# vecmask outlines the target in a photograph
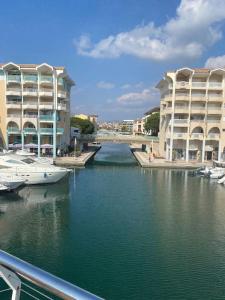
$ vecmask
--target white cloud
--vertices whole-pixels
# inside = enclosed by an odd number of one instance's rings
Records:
[[[144,89],[143,91],[139,92],[135,92],[124,94],[117,98],[117,103],[124,106],[137,106],[142,105],[146,103],[148,103],[152,101],[158,101],[159,103],[159,94],[157,89],[155,88],[150,88],[148,89]]]
[[[208,68],[224,68],[225,66],[225,55],[221,56],[213,57],[208,58],[205,64],[205,67]]]
[[[167,61],[188,58],[190,59],[200,57],[204,50],[217,42],[222,37],[222,33],[219,27],[221,21],[225,19],[225,0],[181,0],[180,4],[177,8],[175,17],[169,20],[164,24],[158,27],[152,22],[146,25],[141,25],[129,31],[119,33],[116,35],[111,35],[106,38],[101,40],[95,44],[92,44],[90,38],[85,35],[81,36],[79,40],[75,42],[78,54],[96,58],[116,58],[122,55],[132,55],[140,58],[158,61]]]
[[[112,89],[116,86],[112,83],[103,81],[99,81],[101,82],[98,82],[96,86],[99,88],[104,89]]]
[[[121,86],[121,89],[128,89],[132,87],[131,84],[123,84],[125,85]]]

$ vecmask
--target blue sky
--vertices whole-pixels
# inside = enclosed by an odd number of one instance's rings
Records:
[[[72,91],[71,108],[72,113],[81,113],[98,114],[101,120],[111,120],[132,119],[143,115],[145,111],[159,103],[159,96],[154,86],[161,78],[166,70],[185,66],[196,67],[208,66],[212,67],[225,66],[225,42],[224,38],[225,0],[172,0],[168,1],[148,0],[73,0],[56,1],[44,0],[20,0],[1,3],[1,15],[0,62],[12,61],[16,63],[39,63],[46,62],[53,65],[64,65],[77,85]]]

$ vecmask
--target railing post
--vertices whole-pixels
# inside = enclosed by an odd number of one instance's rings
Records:
[[[16,274],[10,271],[4,267],[0,265],[0,275],[1,275],[3,279],[8,285],[12,290],[12,295],[11,300],[19,300],[20,298],[21,287],[21,283],[20,279],[16,276]]]

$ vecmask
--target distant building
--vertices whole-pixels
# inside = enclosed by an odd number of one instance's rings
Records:
[[[119,125],[119,131],[124,131],[131,132],[132,134],[133,130],[133,124],[134,120],[123,120]]]
[[[81,114],[77,114],[73,116],[76,118],[78,118],[84,120],[88,120],[93,123],[95,130],[95,132],[97,132],[98,126],[97,121],[98,115],[91,115]]]
[[[142,134],[147,134],[151,135],[151,131],[147,133],[144,127],[145,123],[147,119],[148,118],[152,115],[160,112],[160,107],[155,107],[151,109],[144,114],[144,117],[134,120],[133,125],[133,134],[137,134],[135,135]]]

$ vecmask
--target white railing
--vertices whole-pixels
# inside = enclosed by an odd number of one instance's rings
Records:
[[[7,117],[10,118],[14,117],[15,118],[20,118],[23,116],[20,114],[7,114]]]
[[[23,104],[23,106],[37,106],[38,104],[38,102],[26,101],[24,101]]]
[[[222,88],[222,82],[209,82],[209,87],[217,87]]]
[[[196,110],[194,109],[199,110],[205,110],[206,107],[204,106],[193,106],[195,105],[191,106],[191,110]]]
[[[200,139],[204,138],[203,137],[203,133],[192,133],[191,136],[191,138]]]
[[[188,124],[188,119],[174,119],[173,122],[174,120],[174,124]]]
[[[24,116],[22,117],[27,118],[37,118],[38,116],[39,115],[31,114],[24,114]]]
[[[176,84],[176,88],[185,88],[189,87],[189,82],[185,81],[177,81]]]
[[[196,87],[205,88],[206,86],[206,82],[197,82],[193,81],[192,83],[192,87]]]
[[[208,106],[208,110],[222,110],[222,107],[220,106]]]
[[[207,138],[218,139],[220,138],[220,134],[216,133],[208,133],[208,134]]]
[[[220,119],[207,119],[206,122],[211,123],[217,123],[221,121]]]
[[[173,135],[174,138],[186,138],[187,137],[187,133],[178,133],[174,132]]]

